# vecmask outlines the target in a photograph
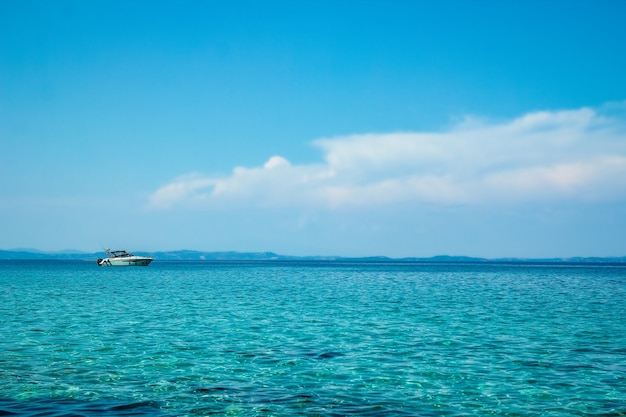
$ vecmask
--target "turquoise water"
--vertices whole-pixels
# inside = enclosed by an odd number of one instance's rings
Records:
[[[614,266],[399,264],[156,262],[145,268],[98,268],[94,262],[1,262],[0,274],[0,415],[65,416],[95,415],[230,416],[480,416],[626,416],[626,267]]]

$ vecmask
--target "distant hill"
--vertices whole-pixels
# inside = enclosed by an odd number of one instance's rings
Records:
[[[506,258],[490,259],[471,257],[442,255],[425,258],[416,257],[394,258],[382,256],[359,257],[321,256],[293,256],[281,255],[271,252],[237,252],[233,251],[213,252],[186,250],[176,251],[148,252],[133,252],[138,255],[151,256],[157,261],[328,261],[351,262],[411,262],[434,263],[626,263],[626,257],[582,257],[537,259],[517,258]],[[44,252],[31,249],[17,249],[15,250],[0,250],[0,260],[94,260],[105,257],[103,252],[90,253],[70,250],[58,252]]]
[[[63,251],[61,252],[45,252],[33,250],[0,250],[0,260],[76,260],[97,259],[97,255],[78,251],[74,252]]]

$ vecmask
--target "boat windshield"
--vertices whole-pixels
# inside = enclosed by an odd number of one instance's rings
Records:
[[[110,252],[112,257],[116,258],[119,257],[128,257],[132,256],[132,255],[123,250],[119,250],[121,251],[112,251]]]

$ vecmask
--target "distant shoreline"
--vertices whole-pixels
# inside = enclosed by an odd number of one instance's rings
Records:
[[[442,255],[430,257],[412,257],[394,258],[383,256],[353,257],[331,256],[294,256],[282,255],[271,252],[237,252],[233,251],[221,252],[211,252],[186,250],[178,251],[146,252],[133,252],[139,255],[151,256],[157,261],[298,261],[347,262],[398,263],[473,263],[552,264],[556,263],[565,264],[619,264],[626,263],[626,256],[618,257],[581,257],[559,258],[517,258],[513,257],[488,259],[475,257]],[[65,251],[61,252],[47,252],[31,250],[0,250],[0,260],[74,260],[81,261],[95,260],[104,256],[101,252],[90,253]]]

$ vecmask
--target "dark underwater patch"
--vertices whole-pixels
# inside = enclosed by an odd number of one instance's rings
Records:
[[[58,400],[48,399],[36,399],[21,401],[10,399],[0,399],[0,416],[14,416],[12,415],[27,416],[65,417],[102,416],[153,416],[164,415],[158,402],[152,401],[147,401],[126,403],[117,401],[110,402],[100,401],[92,402],[73,399],[62,399]]]

